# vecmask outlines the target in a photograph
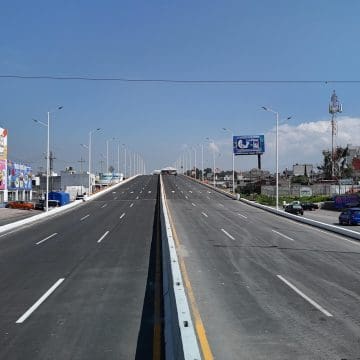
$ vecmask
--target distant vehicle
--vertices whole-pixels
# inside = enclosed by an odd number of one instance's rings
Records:
[[[57,200],[50,200],[49,198],[48,204],[49,208],[53,207],[57,207],[61,206],[60,202]],[[46,201],[45,203],[45,208],[46,206]]]
[[[301,203],[301,205],[303,209],[304,210],[308,210],[313,211],[311,210],[319,209],[319,206],[317,204],[310,202],[303,202],[305,203]]]
[[[341,212],[341,213],[339,216],[339,224],[342,225],[356,225],[360,224],[360,208],[358,207],[352,207],[354,208],[349,208]]]
[[[39,200],[39,202],[34,205],[35,210],[44,210],[45,206],[44,204],[44,200]]]
[[[20,201],[12,201],[8,203],[7,203],[5,207],[7,208],[20,209],[26,210],[30,210],[34,209],[34,204],[30,202]]]
[[[58,191],[60,192],[49,192],[49,204],[51,200],[54,200],[58,201],[58,206],[62,206],[67,204],[70,203],[70,195],[69,193]]]
[[[285,207],[285,212],[286,212],[298,215],[303,215],[303,209],[301,205],[294,204],[290,204]]]
[[[87,200],[87,196],[84,194],[80,194],[76,196],[75,200],[81,200],[86,201]]]

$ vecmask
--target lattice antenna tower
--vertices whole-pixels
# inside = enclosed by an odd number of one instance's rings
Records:
[[[337,129],[336,114],[342,112],[342,105],[339,101],[337,96],[335,90],[334,90],[330,100],[329,107],[329,112],[331,115],[331,119],[332,139],[332,148],[331,152],[332,164],[332,177],[334,177],[334,160],[335,162],[334,154],[335,156],[334,141],[335,137],[337,134]]]

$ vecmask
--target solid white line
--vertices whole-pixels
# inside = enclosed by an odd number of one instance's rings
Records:
[[[123,213],[120,217],[121,220],[125,215],[125,213]]]
[[[109,231],[106,231],[103,235],[97,242],[99,243],[108,235]]]
[[[295,241],[295,240],[277,231],[273,230],[271,231],[291,241]]]
[[[239,213],[238,214],[238,215],[246,219],[247,219],[247,216],[243,215]]]
[[[39,307],[55,290],[65,279],[66,278],[60,278],[41,298],[24,313],[16,322],[17,323],[22,323]]]
[[[287,280],[282,276],[281,275],[277,275],[277,277],[281,280],[298,294],[320,311],[324,314],[329,317],[330,317],[334,316],[326,310],[316,302],[310,298],[302,292]]]
[[[222,232],[230,238],[230,239],[235,240],[235,238],[226,231],[227,230],[221,229]]]
[[[192,206],[196,207],[195,206],[197,205],[193,203],[192,202]]]
[[[134,204],[132,202],[130,205],[130,208],[133,207]]]
[[[104,204],[101,208],[105,208],[107,205],[108,204]]]
[[[202,212],[202,215],[206,217],[208,217],[208,215],[206,213]]]
[[[57,235],[59,233],[53,233],[53,234],[40,241],[35,244],[38,245]]]
[[[82,221],[91,215],[89,214],[86,215],[79,220]]]

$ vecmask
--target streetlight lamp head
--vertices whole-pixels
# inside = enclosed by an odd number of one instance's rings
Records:
[[[268,108],[264,106],[261,107],[261,108],[266,111],[268,111]]]
[[[59,110],[63,109],[63,106],[58,106],[57,109]]]

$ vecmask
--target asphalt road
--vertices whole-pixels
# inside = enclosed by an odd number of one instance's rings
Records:
[[[149,295],[153,286],[153,279],[148,278],[151,263],[152,239],[158,178],[154,176],[141,176],[92,201],[87,202],[54,218],[48,219],[0,237],[0,359],[146,359],[153,350],[153,301]]]
[[[167,200],[175,231],[180,261],[184,263],[188,277],[187,291],[195,296],[191,305],[201,347],[205,352],[205,359],[256,359],[359,359],[360,353],[360,242],[283,218],[224,196],[181,176],[163,176]],[[201,323],[204,327],[205,334],[201,332]],[[207,341],[210,347],[206,352]],[[197,319],[197,312],[201,319]]]

